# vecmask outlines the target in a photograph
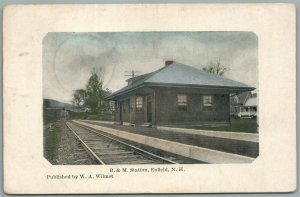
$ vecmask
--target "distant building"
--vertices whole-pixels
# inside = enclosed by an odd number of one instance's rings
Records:
[[[150,124],[153,125],[172,125],[176,124],[183,125],[198,125],[209,124],[211,125],[226,124],[230,123],[230,102],[229,95],[233,93],[237,94],[242,92],[254,90],[254,88],[242,83],[208,73],[202,70],[189,66],[171,61],[166,61],[165,66],[159,70],[129,79],[127,86],[113,93],[107,97],[108,100],[115,101],[115,121],[121,124],[125,122],[134,125]]]
[[[232,96],[231,99],[231,115],[242,118],[249,118],[256,117],[257,115],[257,95],[256,93],[248,92],[243,92],[243,93],[236,95]]]

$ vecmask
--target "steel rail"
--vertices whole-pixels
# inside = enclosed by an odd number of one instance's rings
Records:
[[[124,145],[130,149],[147,158],[153,160],[155,159],[160,160],[166,163],[174,164],[178,164],[177,162],[164,158],[149,152],[137,147],[119,140],[101,133],[100,134],[97,130],[89,128],[89,127],[82,125],[78,123],[72,122],[72,123],[84,128],[96,134],[104,137],[117,142]]]
[[[92,158],[98,162],[103,165],[107,165],[92,151],[86,143],[82,140],[81,139],[76,133],[68,124],[71,124],[67,122],[64,123],[67,125],[67,126],[72,132],[79,141],[80,141],[84,148]]]

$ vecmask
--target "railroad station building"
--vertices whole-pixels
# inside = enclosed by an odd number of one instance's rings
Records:
[[[211,74],[197,68],[172,61],[166,61],[163,67],[153,72],[131,78],[127,80],[128,84],[127,86],[113,93],[107,97],[108,100],[115,101],[115,121],[121,124],[126,123],[133,125],[211,125],[222,125],[230,123],[230,94],[237,94],[242,92],[254,90],[254,88],[242,83],[219,76]]]

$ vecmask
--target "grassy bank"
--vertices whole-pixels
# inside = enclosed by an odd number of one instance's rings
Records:
[[[112,115],[110,114],[91,113],[77,112],[70,112],[70,119],[78,119],[95,120],[108,121],[112,121]]]
[[[61,138],[62,132],[60,127],[58,123],[54,123],[52,124],[48,124],[47,128],[45,129],[44,130],[44,157],[49,160],[52,164],[55,164],[56,162],[56,158]]]
[[[212,130],[219,131],[236,132],[255,133],[258,133],[258,128],[257,121],[255,118],[251,119],[243,118],[231,118],[231,123],[229,126],[213,127],[195,126],[190,127],[188,128],[203,130]]]
[[[43,108],[43,121],[45,126],[46,124],[55,122],[55,118],[54,111],[46,110],[48,109]]]

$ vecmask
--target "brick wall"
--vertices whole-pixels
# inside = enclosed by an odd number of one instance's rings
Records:
[[[146,95],[152,95],[152,117],[153,123],[158,125],[171,124],[198,124],[218,122],[230,122],[230,108],[229,93],[211,90],[203,90],[190,88],[154,88],[155,93],[133,93],[129,96],[123,97],[121,102],[122,104],[122,118],[123,122],[130,122],[137,125],[147,122],[147,108]],[[183,94],[187,95],[187,111],[179,111],[177,104],[177,94]],[[205,108],[203,104],[203,95],[212,95],[212,105],[211,109]],[[143,96],[143,109],[140,113],[136,111],[136,101],[135,103],[136,96]],[[120,115],[119,108],[116,108],[116,121],[120,121]]]
[[[213,122],[229,122],[230,117],[229,110],[230,103],[229,102],[229,94],[216,94],[215,92],[211,91],[202,92],[196,89],[192,90],[180,89],[157,89],[155,97],[156,101],[156,124],[166,124],[170,123],[175,124],[194,123]],[[177,94],[183,94],[187,95],[187,111],[179,111],[177,104]],[[203,105],[203,95],[212,95],[213,102],[211,109],[206,109]]]

